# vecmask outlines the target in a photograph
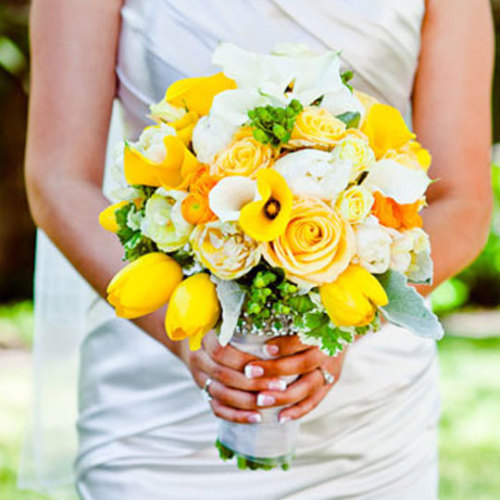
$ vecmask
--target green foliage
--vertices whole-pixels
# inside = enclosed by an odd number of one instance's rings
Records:
[[[274,107],[269,105],[264,107],[258,107],[248,112],[248,116],[250,120],[250,125],[253,130],[253,137],[258,141],[264,144],[270,144],[274,146],[288,143],[297,117],[303,109],[302,104],[297,100],[292,100],[286,108],[280,107]]]
[[[125,255],[124,260],[131,262],[135,260],[141,256],[158,250],[154,242],[142,235],[141,231],[137,229],[133,229],[128,225],[129,216],[134,215],[142,211],[143,209],[137,209],[133,203],[130,203],[119,208],[115,212],[116,221],[119,227],[117,234],[125,250]]]
[[[348,87],[351,92],[353,91],[353,87],[348,83],[353,79],[354,75],[353,71],[348,70],[341,73],[341,78],[343,83]]]
[[[345,123],[347,129],[352,128],[356,128],[360,125],[361,116],[359,112],[346,112],[344,113],[336,116],[336,119],[337,118]]]

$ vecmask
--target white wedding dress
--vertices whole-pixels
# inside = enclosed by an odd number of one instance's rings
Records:
[[[437,496],[437,457],[436,428],[439,415],[435,342],[418,338],[399,328],[386,325],[381,332],[367,336],[350,347],[340,380],[317,408],[303,419],[294,465],[290,471],[239,472],[234,463],[221,462],[214,447],[217,423],[186,367],[168,351],[128,321],[116,318],[110,306],[87,290],[47,272],[45,255],[52,255],[54,269],[58,260],[41,234],[38,265],[37,348],[39,379],[47,382],[38,388],[37,409],[52,408],[55,400],[45,397],[47,386],[62,387],[54,361],[47,376],[47,349],[42,338],[55,335],[49,319],[51,313],[61,338],[81,336],[78,422],[79,447],[75,465],[77,491],[82,500],[330,500],[334,499],[385,500],[435,500]],[[135,137],[146,124],[149,104],[160,99],[167,86],[177,79],[213,73],[218,70],[210,65],[210,55],[220,41],[231,41],[247,49],[266,52],[281,42],[302,42],[314,50],[341,49],[343,65],[355,71],[355,86],[399,108],[411,123],[411,93],[420,50],[420,33],[426,0],[129,0],[125,1],[117,67],[119,82],[118,95],[126,136]],[[71,421],[71,413],[62,416],[52,411],[52,419],[35,418],[35,433],[44,437],[29,441],[25,453],[25,486],[34,477],[58,498],[68,500],[67,494],[57,493],[60,482],[70,477],[48,463],[58,463],[52,449],[73,446],[70,434],[58,431],[64,419]],[[64,316],[64,310],[77,302],[85,315]],[[59,295],[67,300],[55,310],[56,284],[62,282],[65,287]]]

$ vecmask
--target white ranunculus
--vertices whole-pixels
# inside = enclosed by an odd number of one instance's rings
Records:
[[[162,123],[161,124],[145,128],[141,134],[137,142],[131,142],[130,146],[135,149],[151,161],[155,163],[161,163],[165,159],[166,153],[164,142],[165,137],[170,136],[175,136],[176,132],[174,128],[166,124]]]
[[[364,182],[363,186],[374,191],[380,191],[386,196],[394,199],[397,203],[404,204],[410,204],[415,202],[423,196],[430,183],[430,179],[424,170],[413,169],[403,165],[392,159],[379,160],[374,164]]]
[[[211,210],[222,222],[235,221],[239,219],[241,209],[247,204],[257,199],[258,195],[257,186],[255,181],[243,176],[231,176],[222,179],[212,188],[209,194],[209,205]]]
[[[193,148],[199,161],[206,164],[211,163],[216,154],[228,147],[237,128],[231,124],[220,118],[208,115],[201,118],[193,129],[192,142]]]
[[[275,163],[275,168],[285,179],[292,192],[299,196],[319,198],[325,200],[332,201],[336,199],[339,193],[347,187],[351,173],[352,165],[350,162],[334,159],[331,153],[317,150],[307,149],[287,154]]]
[[[141,227],[142,233],[156,243],[159,249],[167,252],[171,252],[182,248],[188,241],[193,228],[182,216],[181,207],[181,203],[187,195],[186,192],[171,190],[168,191],[163,188],[158,188],[150,199],[146,202],[144,219],[142,220]]]
[[[402,232],[392,228],[384,227],[384,231],[391,237],[391,248],[390,269],[405,274],[407,271],[411,263],[411,253],[413,246],[413,237],[407,232]]]
[[[369,216],[364,223],[355,227],[356,245],[356,255],[354,261],[359,261],[357,262],[370,272],[378,274],[386,272],[389,268],[391,257],[391,238],[378,222],[374,216]]]

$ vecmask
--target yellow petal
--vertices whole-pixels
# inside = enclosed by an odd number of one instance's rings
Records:
[[[371,302],[378,306],[385,306],[388,302],[388,298],[384,289],[378,280],[368,271],[360,265],[351,265],[345,272],[344,280],[352,279],[353,283],[362,291]]]
[[[223,91],[237,88],[236,84],[234,80],[227,78],[222,72],[208,77],[190,78],[178,81],[172,84],[168,89],[165,96],[166,101],[174,106],[186,108],[189,111],[193,111],[197,113],[201,116],[208,114],[215,96]]]
[[[124,159],[124,169],[127,182],[131,185],[143,185],[157,187],[162,186],[168,189],[174,189],[181,185],[184,179],[185,172],[192,172],[199,163],[179,137],[173,136],[165,136],[164,141],[166,153],[164,161],[160,163],[156,163],[150,160],[138,151],[126,144]]]
[[[181,340],[190,337],[190,348],[198,348],[204,335],[215,326],[220,316],[220,308],[214,283],[210,279],[209,275],[205,273],[198,273],[182,281],[175,289],[170,299],[165,320],[165,328],[168,336],[173,340]]]
[[[415,138],[415,134],[410,131],[400,112],[395,108],[391,106],[383,104],[374,104],[370,109],[368,113],[361,129],[369,139],[372,148],[377,158],[383,157],[386,152],[391,149],[397,150]]]
[[[182,281],[182,270],[178,263],[166,255],[160,252],[154,252],[143,256],[126,266],[116,274],[109,284],[107,290],[109,303],[116,308],[116,312],[119,317],[134,318],[148,314],[158,309],[167,303],[175,288]]]
[[[194,112],[190,112],[185,114],[182,118],[169,124],[171,126],[175,129],[179,138],[187,145],[189,145],[192,139],[192,134],[195,127],[199,119],[198,113]]]
[[[121,201],[123,202],[116,203],[108,207],[101,212],[99,216],[99,224],[106,230],[115,233],[118,231],[119,227],[116,221],[116,217],[115,212],[120,208],[130,203],[126,201]]]
[[[257,176],[257,187],[262,199],[254,202],[249,203],[241,209],[239,220],[240,225],[244,232],[257,241],[267,242],[275,239],[284,233],[289,222],[292,210],[293,195],[284,178],[276,171],[272,169],[263,169],[258,171]],[[265,207],[272,201],[277,203],[277,215],[273,218],[268,216],[269,208]]]

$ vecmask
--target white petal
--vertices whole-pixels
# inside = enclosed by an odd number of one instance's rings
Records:
[[[224,222],[231,221],[235,221],[239,219],[241,208],[245,205],[253,201],[257,198],[258,194],[256,182],[246,177],[240,176],[231,176],[223,179],[216,184],[209,194],[209,206],[213,213],[218,216],[220,220]]]
[[[275,169],[284,177],[293,193],[300,196],[308,196],[315,197],[326,200],[332,200],[336,198],[338,194],[346,188],[348,184],[352,168],[352,164],[350,162],[334,159],[331,153],[317,150],[307,149],[290,153],[278,160],[275,164]]]
[[[210,164],[216,154],[226,148],[230,143],[237,127],[218,117],[204,116],[199,120],[194,129],[192,138],[193,148],[199,161],[203,163]]]
[[[376,162],[373,166],[363,184],[365,188],[381,191],[384,195],[394,199],[397,203],[406,204],[414,203],[422,197],[430,184],[430,180],[425,171],[409,168],[393,160],[388,159]]]

